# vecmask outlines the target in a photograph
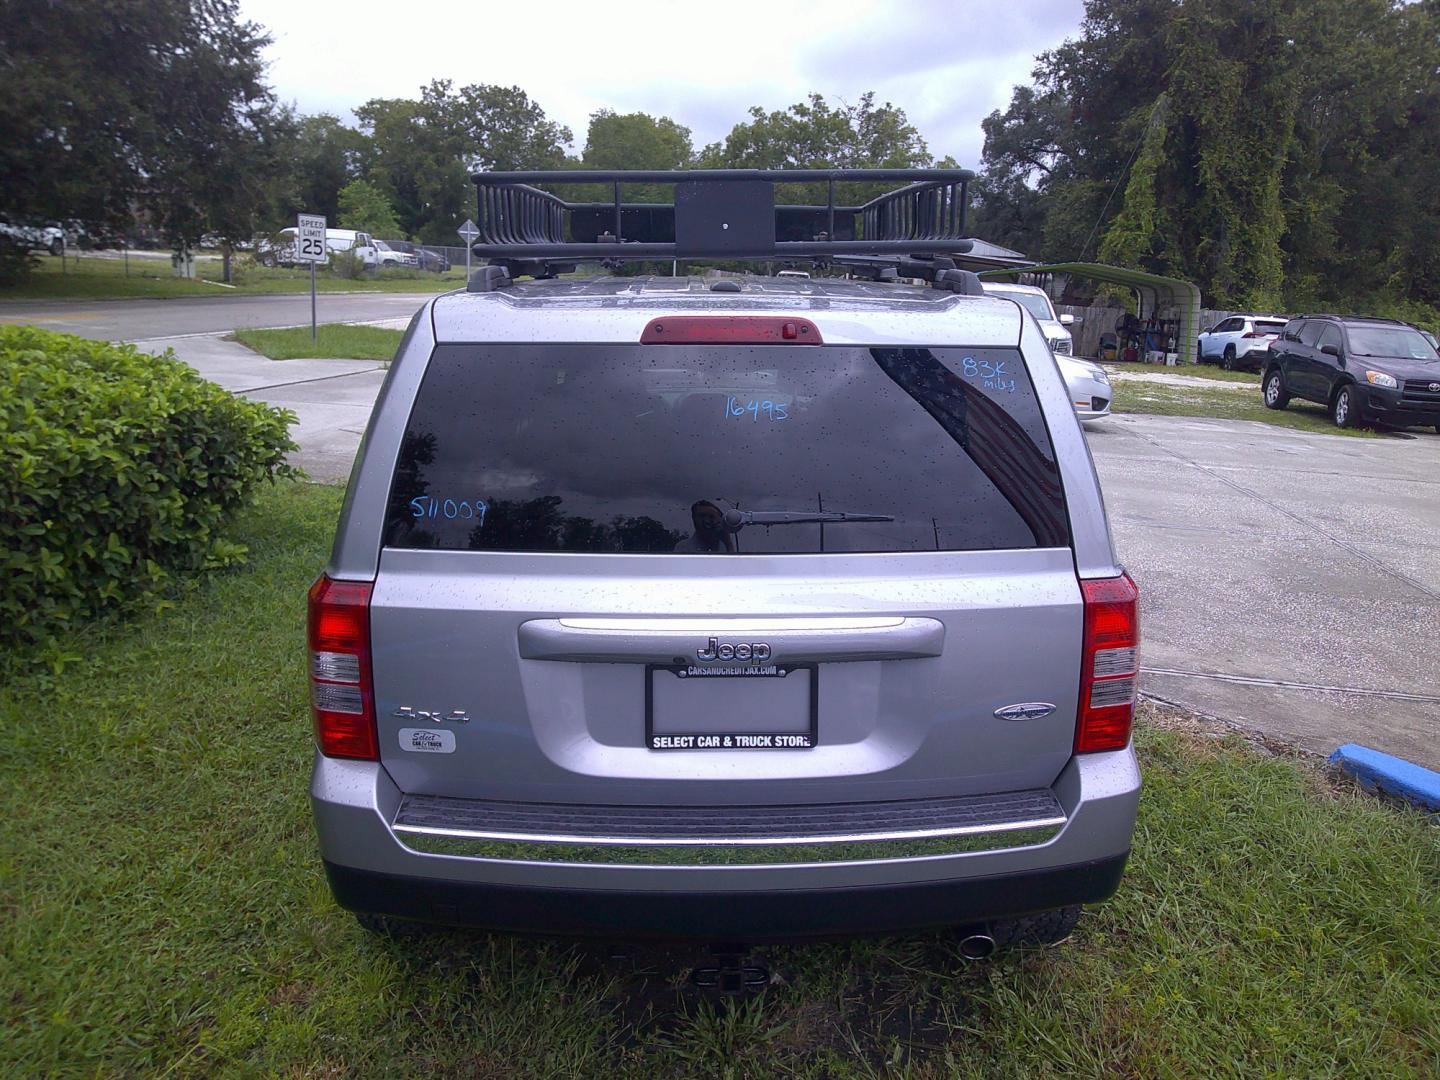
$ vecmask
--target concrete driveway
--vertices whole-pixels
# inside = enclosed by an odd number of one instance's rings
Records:
[[[1250,422],[1118,414],[1088,433],[1120,555],[1143,589],[1143,689],[1168,701],[1248,726],[1321,753],[1355,740],[1440,769],[1440,436],[1364,439],[1301,432]],[[216,337],[184,337],[143,342],[145,348],[175,347],[178,355],[224,386],[298,412],[299,463],[318,480],[344,481],[383,375],[380,364],[324,360],[273,362]]]
[[[1148,692],[1191,708],[1249,725],[1324,754],[1346,741],[1362,742],[1440,769],[1440,437],[1359,439],[1298,432],[1257,423],[1119,414],[1089,436],[1120,555],[1142,588],[1143,686]]]

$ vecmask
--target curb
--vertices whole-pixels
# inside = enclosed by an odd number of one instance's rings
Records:
[[[1355,777],[1366,789],[1377,790],[1433,811],[1440,811],[1440,773],[1397,757],[1361,745],[1350,743],[1341,746],[1329,756],[1328,763]]]

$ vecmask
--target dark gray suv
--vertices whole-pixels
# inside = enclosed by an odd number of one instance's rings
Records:
[[[1015,303],[961,290],[829,279],[644,277],[509,282],[436,298],[416,315],[390,369],[353,472],[331,560],[310,594],[310,667],[318,744],[311,793],[322,853],[335,897],[373,927],[390,917],[526,931],[743,940],[973,925],[979,939],[1036,912],[1051,939],[1067,933],[1080,906],[1116,889],[1130,845],[1141,781],[1129,740],[1138,666],[1137,590],[1116,562],[1093,464],[1054,359],[1036,322]]]
[[[1327,405],[1337,426],[1347,428],[1366,423],[1394,426],[1434,425],[1440,433],[1440,355],[1421,331],[1395,320],[1354,316],[1308,315],[1291,320],[1270,347],[1262,367],[1262,390],[1266,406],[1283,410],[1293,396]]]

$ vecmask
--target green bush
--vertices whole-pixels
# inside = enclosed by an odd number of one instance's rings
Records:
[[[285,461],[293,413],[236,397],[204,379],[168,352],[162,356],[23,326],[0,326],[0,650],[13,656],[42,649],[59,633],[96,616],[162,599],[180,574],[243,561],[244,547],[223,540],[220,529],[263,479],[297,474]]]
[[[330,256],[329,267],[330,272],[334,277],[346,280],[357,280],[363,278],[367,268],[362,258],[352,250],[333,252]]]

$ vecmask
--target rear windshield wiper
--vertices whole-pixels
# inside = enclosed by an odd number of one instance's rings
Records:
[[[889,515],[835,511],[744,511],[731,507],[723,511],[724,523],[731,532],[736,531],[746,525],[771,525],[803,523],[886,522],[895,521],[894,516]]]

